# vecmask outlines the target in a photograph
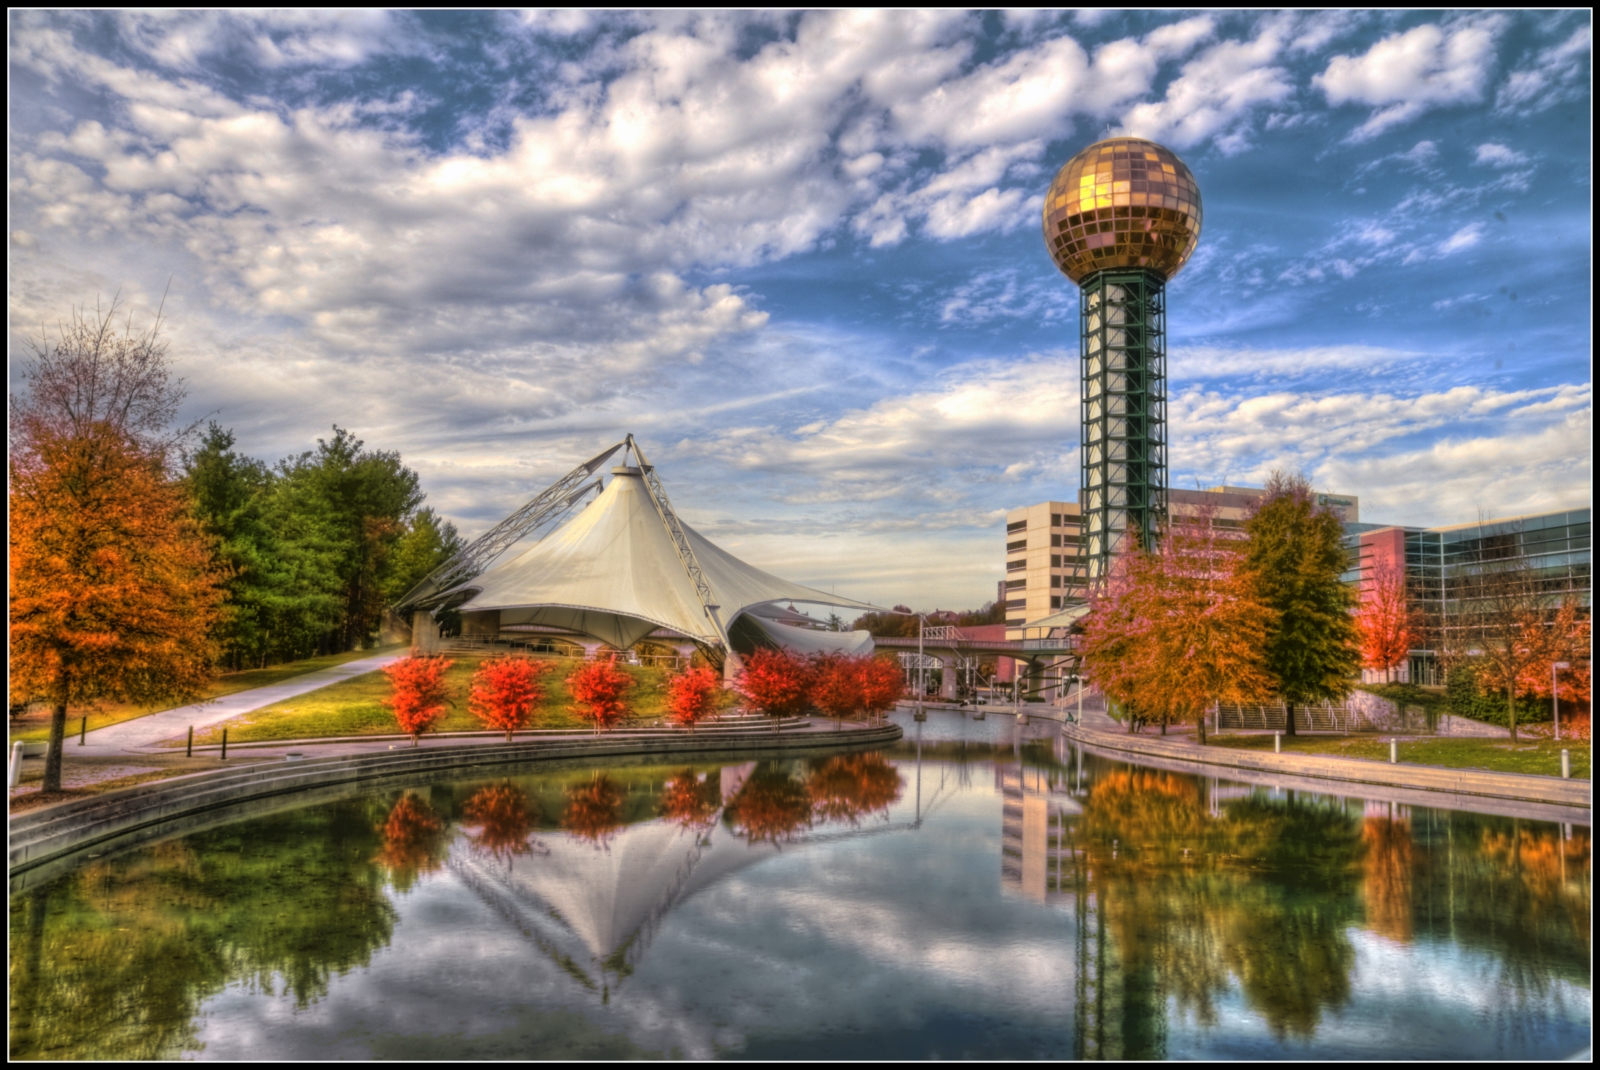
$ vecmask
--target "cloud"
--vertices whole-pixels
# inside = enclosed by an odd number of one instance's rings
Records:
[[[1502,20],[1487,19],[1464,23],[1447,30],[1436,24],[1427,24],[1383,38],[1361,56],[1337,55],[1311,82],[1322,91],[1331,106],[1357,102],[1377,109],[1349,135],[1352,141],[1366,141],[1392,127],[1408,122],[1432,107],[1480,100],[1493,61],[1495,38]]]
[[[1174,445],[1174,470],[1196,473],[1202,480],[1259,483],[1273,468],[1296,468],[1315,474],[1318,485],[1362,495],[1365,520],[1369,506],[1387,509],[1380,517],[1399,523],[1435,524],[1470,518],[1476,507],[1473,486],[1496,486],[1501,511],[1531,512],[1545,502],[1586,500],[1592,395],[1587,384],[1507,391],[1466,386],[1406,396],[1385,393],[1280,391],[1239,399],[1199,388],[1179,391],[1168,404]],[[1408,473],[1407,466],[1429,456],[1456,465],[1438,484]],[[1558,457],[1568,470],[1552,480]],[[1475,478],[1471,458],[1485,467]]]
[[[1503,168],[1522,165],[1528,162],[1527,156],[1499,143],[1485,143],[1478,146],[1475,153],[1475,162],[1499,168]]]
[[[1249,146],[1250,119],[1258,107],[1281,103],[1292,95],[1294,87],[1287,71],[1275,63],[1283,47],[1284,24],[1270,20],[1253,41],[1225,41],[1213,46],[1185,65],[1168,87],[1163,101],[1134,104],[1122,117],[1120,132],[1186,148],[1215,137],[1223,152],[1233,154]]]
[[[1483,224],[1475,222],[1462,227],[1439,245],[1439,255],[1448,255],[1475,246],[1481,240],[1484,230]]]
[[[1592,50],[1592,28],[1586,23],[1575,30],[1561,43],[1542,50],[1526,65],[1511,72],[1496,97],[1496,111],[1508,114],[1532,114],[1562,102],[1580,98],[1586,90],[1586,58]]]

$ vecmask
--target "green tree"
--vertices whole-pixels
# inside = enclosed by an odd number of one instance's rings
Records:
[[[234,434],[213,421],[209,424],[197,448],[185,453],[182,484],[192,503],[192,513],[203,529],[217,540],[217,555],[227,575],[228,602],[215,638],[221,643],[223,663],[236,670],[265,657],[274,622],[275,587],[283,582],[274,532],[265,519],[264,506],[274,477],[266,464],[234,451]]]
[[[431,507],[418,509],[394,544],[386,577],[382,586],[386,603],[393,603],[410,591],[427,575],[459,552],[464,544],[452,523],[439,517]]]
[[[302,521],[309,549],[328,548],[332,553],[340,600],[338,617],[318,643],[321,652],[355,649],[375,632],[384,606],[384,593],[394,549],[423,498],[417,475],[403,464],[397,451],[366,451],[363,441],[336,425],[332,440],[318,440],[318,448],[279,463],[280,493],[286,521]]]
[[[1268,481],[1265,496],[1245,525],[1249,539],[1244,569],[1252,575],[1263,602],[1277,615],[1266,644],[1266,667],[1286,705],[1288,714],[1287,734],[1295,735],[1294,709],[1299,704],[1341,698],[1348,693],[1359,664],[1356,629],[1351,613],[1356,598],[1340,578],[1348,563],[1340,519],[1330,508],[1317,506],[1309,481],[1303,475],[1274,472]]]

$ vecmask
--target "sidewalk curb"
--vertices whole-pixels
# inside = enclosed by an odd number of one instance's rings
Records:
[[[1228,748],[1183,744],[1090,731],[1064,722],[1062,730],[1065,736],[1094,750],[1176,760],[1222,768],[1241,769],[1337,781],[1568,806],[1591,810],[1592,782],[1585,780],[1565,780],[1551,777],[1422,766],[1403,763],[1395,765],[1359,759],[1321,756],[1252,753]]]

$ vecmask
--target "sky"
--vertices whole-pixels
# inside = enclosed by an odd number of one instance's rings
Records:
[[[992,598],[1004,569],[1004,511],[1078,492],[1077,292],[1045,254],[1039,212],[1051,177],[1077,150],[1114,133],[1148,137],[1178,151],[1199,180],[1205,219],[1197,253],[1168,287],[1171,485],[1260,484],[1273,469],[1303,470],[1319,488],[1360,495],[1362,521],[1428,526],[1588,505],[1591,470],[1590,12],[718,12],[10,12],[9,345],[12,390],[28,347],[73,311],[118,297],[141,326],[163,300],[171,358],[188,389],[184,417],[231,427],[242,451],[272,462],[345,428],[417,470],[430,504],[472,536],[629,431],[640,439],[682,518],[730,551],[785,578],[881,604],[970,609]]]

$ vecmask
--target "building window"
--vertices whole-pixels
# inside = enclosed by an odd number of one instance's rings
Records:
[[[1058,596],[1052,596],[1051,601],[1051,609],[1060,609],[1062,606],[1062,598]]]
[[[1008,572],[1026,569],[1027,563],[1026,559],[1020,559],[1006,563]]]
[[[1062,523],[1062,517],[1060,513],[1051,514],[1051,525],[1054,527],[1059,527]]]
[[[1006,610],[1017,609],[1025,609],[1026,599],[1008,599],[1005,604]]]
[[[1027,545],[1026,539],[1008,542],[1006,548],[1007,553],[1017,552],[1026,549]]]
[[[1027,526],[1026,519],[1008,524],[1007,531],[1008,535],[1026,530]]]
[[[1051,555],[1050,562],[1050,567],[1055,568],[1061,567],[1061,555]]]
[[[1061,535],[1057,534],[1053,534],[1051,537],[1051,547],[1057,547],[1061,546]]]
[[[1060,588],[1062,577],[1059,576],[1051,575],[1051,588]]]
[[[1026,587],[1026,578],[1006,581],[1005,586],[1005,590],[1016,590]]]

